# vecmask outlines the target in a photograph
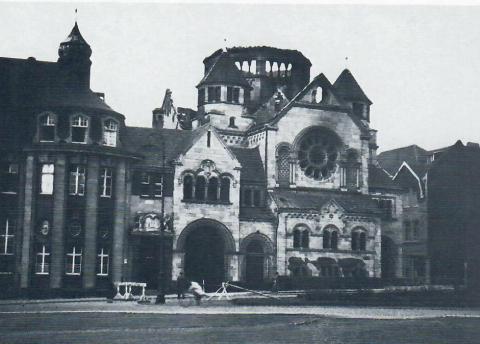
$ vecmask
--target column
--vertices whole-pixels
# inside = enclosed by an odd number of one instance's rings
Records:
[[[21,264],[20,287],[25,288],[29,287],[30,257],[31,247],[32,229],[33,207],[33,195],[34,173],[35,167],[33,155],[29,154],[26,161],[25,175],[24,208],[23,227]]]
[[[91,156],[88,160],[88,164],[86,186],[86,200],[85,223],[85,231],[84,254],[82,271],[83,269],[83,288],[94,288],[96,283],[96,266],[97,244],[97,216],[99,188],[99,158],[95,156]]]
[[[62,154],[57,156],[54,171],[54,185],[53,224],[51,234],[51,256],[50,279],[50,288],[61,288],[64,272],[64,263],[65,259],[64,244],[65,216],[65,208],[67,200],[65,187],[66,183],[66,156]]]
[[[126,199],[125,195],[126,189],[126,165],[124,160],[118,162],[116,169],[115,177],[114,206],[114,227],[112,251],[112,281],[117,282],[121,281],[122,277],[123,256],[124,236],[125,223]]]

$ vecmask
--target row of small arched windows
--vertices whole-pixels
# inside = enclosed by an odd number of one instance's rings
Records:
[[[323,249],[331,249],[335,250],[338,249],[338,242],[339,234],[337,228],[329,227],[331,228],[326,228],[322,231],[323,241]],[[351,235],[351,249],[354,251],[362,251],[366,250],[366,241],[367,239],[366,232],[362,230],[354,230]],[[293,232],[293,248],[309,248],[309,229],[295,229]]]
[[[216,176],[212,176],[207,179],[205,176],[201,175],[193,176],[195,175],[188,174],[183,177],[183,199],[186,200],[206,201],[215,202],[219,201],[224,202],[229,202],[230,194],[230,178],[226,176],[218,177]]]

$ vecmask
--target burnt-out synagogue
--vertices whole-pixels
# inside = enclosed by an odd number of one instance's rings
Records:
[[[152,113],[152,127],[133,127],[125,125],[125,114],[118,113],[106,103],[104,94],[90,90],[91,48],[75,24],[68,37],[59,45],[57,62],[0,57],[0,287],[15,291],[102,291],[118,281],[146,282],[148,290],[173,282],[182,271],[188,279],[204,283],[210,291],[226,280],[255,288],[265,288],[276,273],[293,286],[309,280],[324,286],[362,278],[389,284],[415,285],[432,284],[480,286],[480,147],[476,144],[459,142],[430,152],[415,145],[377,153],[376,130],[370,126],[372,102],[348,69],[343,70],[333,83],[324,75],[310,76],[311,61],[299,51],[262,46],[218,49],[201,62],[191,61],[205,71],[194,90],[199,95],[196,109],[173,106],[173,92],[167,89],[162,103]]]

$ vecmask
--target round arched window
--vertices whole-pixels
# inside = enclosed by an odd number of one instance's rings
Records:
[[[298,147],[298,156],[299,166],[306,176],[318,180],[323,180],[329,178],[335,171],[339,154],[340,140],[334,133],[327,129],[323,128],[319,128],[311,131],[301,138]]]

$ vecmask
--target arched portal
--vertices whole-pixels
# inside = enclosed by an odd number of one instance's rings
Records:
[[[229,230],[223,224],[212,220],[202,219],[189,224],[182,232],[177,241],[177,251],[184,252],[184,270],[186,278],[199,283],[205,282],[205,288],[209,291],[217,289],[220,284],[228,279],[228,256],[232,254],[235,250],[235,246],[233,238]]]
[[[253,240],[246,246],[246,280],[247,284],[251,287],[259,287],[262,283],[264,279],[264,262],[265,258],[264,251],[262,243],[258,240]]]
[[[249,235],[244,239],[242,241],[240,249],[245,256],[243,272],[243,278],[249,287],[254,288],[262,287],[262,284],[272,275],[273,245],[270,239],[266,236],[258,232]]]
[[[396,246],[393,240],[386,236],[381,236],[381,263],[382,279],[388,279],[395,278],[395,274],[396,266],[395,268],[396,250]]]

